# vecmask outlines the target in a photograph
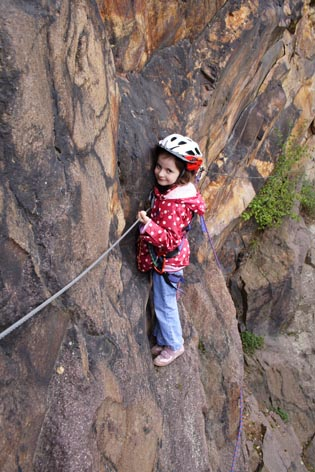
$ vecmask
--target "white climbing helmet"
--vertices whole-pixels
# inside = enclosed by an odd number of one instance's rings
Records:
[[[188,137],[183,136],[178,134],[172,134],[159,141],[159,147],[165,150],[180,159],[187,163],[186,168],[189,171],[197,171],[200,167],[202,163],[202,154],[198,145],[198,144]]]

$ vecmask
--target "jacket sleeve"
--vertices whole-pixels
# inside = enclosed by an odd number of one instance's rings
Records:
[[[159,224],[152,220],[145,225],[145,230],[142,236],[145,240],[155,246],[161,254],[172,251],[179,246],[185,233],[185,229],[191,220],[191,213],[188,209],[180,213],[174,209],[170,211],[162,217],[160,219]]]
[[[204,214],[205,212],[206,207],[205,202],[203,198],[199,192],[198,191],[195,204],[194,205],[193,204],[191,209],[200,216]]]

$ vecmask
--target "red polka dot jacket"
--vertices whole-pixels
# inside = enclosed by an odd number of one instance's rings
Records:
[[[151,270],[153,267],[152,257],[149,250],[148,244],[152,245],[157,256],[165,256],[179,247],[179,252],[172,257],[165,259],[165,265],[164,270],[168,272],[176,271],[188,265],[189,265],[190,249],[188,240],[186,236],[186,229],[191,221],[194,214],[204,215],[205,209],[205,204],[203,198],[192,183],[173,187],[162,195],[156,186],[153,190],[153,201],[151,210],[149,215],[151,219],[146,225],[140,225],[140,233],[138,243],[137,264],[140,271],[145,272]]]

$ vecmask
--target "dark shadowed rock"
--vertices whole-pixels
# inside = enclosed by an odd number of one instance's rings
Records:
[[[6,328],[65,285],[100,256],[136,218],[137,210],[145,207],[152,182],[151,170],[153,149],[158,139],[173,131],[192,135],[201,145],[208,170],[200,185],[208,207],[206,219],[217,246],[222,246],[246,206],[270,174],[277,159],[276,128],[287,138],[293,128],[307,139],[314,123],[314,58],[312,53],[314,2],[267,2],[263,1],[187,2],[115,2],[80,0],[37,1],[3,0],[0,7],[0,190],[1,225],[0,248],[1,330]],[[0,342],[1,382],[1,471],[105,472],[218,472],[230,469],[238,431],[243,371],[243,358],[235,310],[222,273],[216,268],[210,245],[195,222],[191,232],[192,260],[180,305],[186,353],[167,369],[154,368],[150,352],[152,312],[149,275],[137,273],[135,262],[135,229],[94,270],[55,302]],[[247,267],[249,309],[247,321],[275,333],[288,321],[280,307],[290,310],[289,287],[298,290],[295,284],[305,249],[302,237],[273,250],[276,265],[271,275],[278,301],[274,300],[257,275],[257,268]],[[265,386],[277,367],[268,371],[267,360],[263,370],[247,383]],[[239,452],[238,469],[248,471],[253,459],[244,445]],[[300,438],[299,417],[292,405],[296,435],[311,447],[310,426],[306,437]],[[266,440],[265,451],[272,451],[268,464],[276,463],[275,452]],[[293,471],[300,451],[298,444],[291,458]],[[303,388],[308,389],[314,377],[309,363],[308,379]],[[294,370],[281,370],[283,379],[296,376]],[[303,414],[313,420],[311,408],[305,407]],[[281,400],[272,389],[274,404]],[[267,257],[262,250],[262,266]],[[280,265],[285,255],[287,266]]]

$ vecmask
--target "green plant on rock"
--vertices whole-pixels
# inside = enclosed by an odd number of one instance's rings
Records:
[[[248,331],[245,331],[240,333],[242,344],[244,354],[253,355],[256,350],[262,348],[264,344],[264,340],[263,336],[258,336],[253,333]]]
[[[296,186],[300,175],[292,173],[293,165],[306,155],[307,151],[306,147],[291,141],[284,146],[281,154],[279,157],[272,174],[268,179],[265,184],[249,205],[246,211],[242,214],[242,218],[246,221],[252,217],[256,220],[259,229],[265,229],[271,227],[276,227],[280,225],[284,217],[289,216],[296,219],[297,215],[293,211],[293,206],[297,197]]]
[[[287,412],[280,407],[271,407],[271,410],[275,412],[284,422],[288,422],[289,420],[289,416]]]
[[[199,338],[198,347],[199,351],[203,354],[206,353],[206,348],[204,342],[200,339]]]
[[[302,184],[301,190],[299,195],[298,198],[300,200],[301,204],[301,209],[304,214],[309,217],[313,219],[315,218],[315,192],[314,183],[311,182],[306,179],[305,179]]]

